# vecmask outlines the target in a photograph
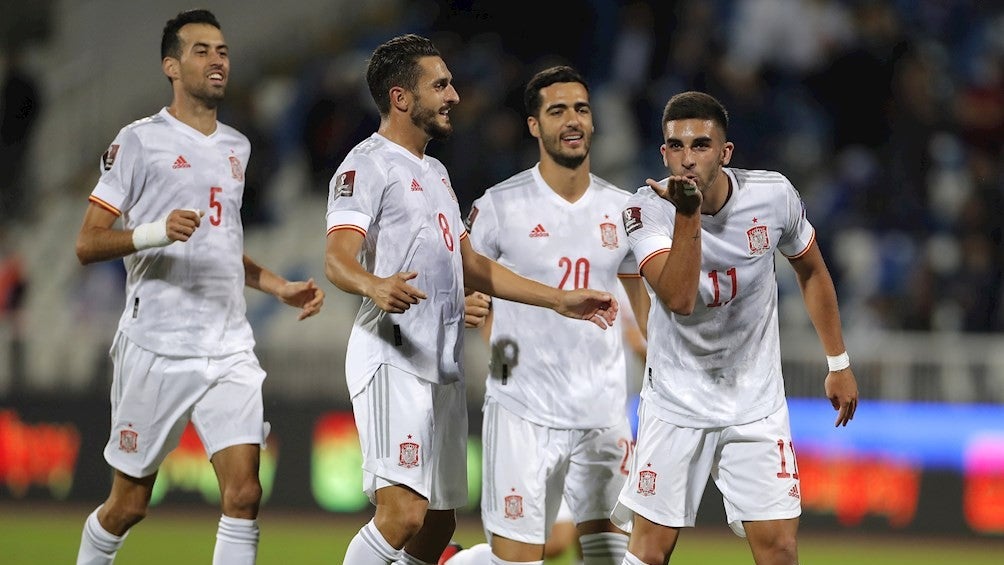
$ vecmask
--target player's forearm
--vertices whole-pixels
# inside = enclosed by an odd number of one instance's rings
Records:
[[[481,292],[500,298],[532,305],[555,309],[560,303],[560,290],[526,278],[519,275],[504,266],[474,252],[475,257],[464,257],[464,269],[465,285]]]
[[[245,254],[243,260],[245,272],[245,285],[249,287],[275,296],[279,296],[281,287],[288,283],[286,279],[258,264]]]
[[[337,253],[329,250],[325,259],[325,274],[327,279],[338,288],[345,292],[365,297],[370,297],[370,292],[378,278],[365,270],[354,256],[350,257],[343,253]]]
[[[77,238],[75,249],[78,260],[83,265],[120,258],[135,252],[131,230],[126,231],[110,228],[91,226],[82,229]]]
[[[832,280],[827,270],[823,267],[815,269],[809,273],[802,273],[797,277],[803,297],[807,313],[816,331],[826,355],[837,355],[842,353],[846,350],[842,335],[842,331],[837,297]]]
[[[701,242],[701,223],[699,213],[689,216],[678,213],[674,227],[673,243],[654,287],[655,292],[668,308],[673,312],[680,315],[690,315],[694,309],[699,289],[702,247]]]

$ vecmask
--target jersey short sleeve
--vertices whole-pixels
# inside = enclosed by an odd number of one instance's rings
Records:
[[[141,140],[131,128],[123,128],[102,156],[100,160],[100,177],[90,197],[91,202],[118,216],[122,216],[122,211],[128,209],[138,196],[135,190],[144,186],[146,170],[143,164],[143,150]]]
[[[670,203],[664,201],[648,187],[643,187],[630,197],[622,214],[623,223],[638,270],[642,269],[647,261],[659,253],[667,251],[672,247],[673,214],[668,213],[675,211]]]
[[[807,218],[804,203],[796,189],[785,179],[785,198],[784,202],[786,206],[785,215],[786,220],[782,237],[779,239],[778,250],[788,258],[797,258],[806,252],[814,240],[815,232],[813,227]]]
[[[498,259],[501,254],[499,243],[499,227],[498,218],[493,204],[490,195],[486,194],[474,202],[465,222],[472,246],[477,252],[494,260]]]
[[[326,218],[327,226],[327,233],[340,229],[353,229],[365,234],[374,218],[378,216],[384,190],[388,183],[385,171],[374,162],[372,157],[358,153],[350,153],[333,176],[329,184],[329,193]]]

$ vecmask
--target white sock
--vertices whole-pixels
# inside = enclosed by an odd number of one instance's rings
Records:
[[[628,541],[628,535],[611,531],[580,536],[580,544],[582,548],[583,565],[620,565],[627,551]]]
[[[481,543],[459,552],[447,561],[447,565],[484,565],[490,562],[491,548],[489,544],[485,543]]]
[[[399,557],[395,564],[404,565],[436,565],[434,564],[430,564],[415,557],[411,555],[404,550],[401,550]]]
[[[629,552],[625,553],[623,561],[621,565],[646,565],[645,563]]]
[[[494,554],[491,554],[490,561],[490,565],[543,565],[544,561],[542,560],[527,562],[513,562],[501,559]]]
[[[256,558],[259,536],[259,529],[256,520],[235,518],[222,515],[218,523],[217,539],[212,560],[213,565],[254,565]]]
[[[117,536],[106,531],[101,525],[96,516],[101,505],[87,517],[84,525],[76,565],[112,565],[117,552],[121,547],[128,532],[121,536]]]
[[[361,528],[351,541],[347,548],[343,563],[350,563],[354,565],[388,565],[393,563],[399,558],[401,551],[390,545],[376,527],[372,520]]]

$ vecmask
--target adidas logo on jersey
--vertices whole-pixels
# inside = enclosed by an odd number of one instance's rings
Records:
[[[423,191],[423,189],[416,179],[413,179],[410,187],[411,191]]]
[[[550,235],[546,230],[541,224],[537,224],[533,229],[528,236],[532,238],[547,237]]]
[[[796,484],[790,489],[788,495],[793,498],[800,499],[800,494],[798,485]]]
[[[191,168],[191,165],[187,162],[183,156],[179,155],[172,166],[173,169]]]

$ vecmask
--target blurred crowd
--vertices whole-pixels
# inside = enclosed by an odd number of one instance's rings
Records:
[[[454,138],[428,150],[448,166],[464,210],[484,189],[533,163],[536,148],[526,131],[521,99],[524,80],[544,65],[565,61],[580,68],[591,82],[598,126],[593,165],[596,172],[630,191],[664,172],[659,153],[661,108],[672,94],[687,89],[700,89],[718,96],[731,111],[730,139],[736,143],[733,167],[781,170],[801,192],[836,281],[847,327],[924,331],[997,332],[1004,326],[1002,305],[1004,158],[1004,10],[1001,3],[969,0],[685,0],[672,2],[555,0],[519,18],[508,17],[503,3],[468,1],[418,4],[382,29],[359,35],[343,54],[306,67],[293,115],[282,121],[309,156],[310,190],[326,192],[328,179],[346,151],[375,128],[377,122],[361,74],[353,71],[373,46],[390,33],[409,29],[434,37],[453,73],[462,101],[454,113]]]
[[[323,44],[294,60],[265,62],[233,84],[220,118],[248,134],[254,149],[243,214],[249,228],[281,221],[269,204],[277,173],[294,162],[303,169],[299,198],[324,198],[333,170],[351,147],[377,129],[378,120],[363,77],[366,57],[377,44],[397,33],[416,32],[433,38],[452,71],[462,101],[452,114],[455,131],[450,141],[432,143],[428,151],[447,165],[463,211],[488,187],[535,162],[537,150],[526,129],[521,99],[524,82],[541,67],[561,62],[577,66],[590,81],[597,129],[593,150],[593,171],[629,191],[665,174],[659,154],[661,110],[669,96],[684,89],[704,90],[720,98],[731,112],[730,139],[736,144],[733,167],[777,170],[787,175],[801,194],[836,283],[846,328],[927,331],[995,332],[1003,329],[1004,191],[1004,6],[983,0],[553,0],[516,14],[506,2],[467,0],[387,1],[358,8],[365,14],[351,26],[332,31]]]

